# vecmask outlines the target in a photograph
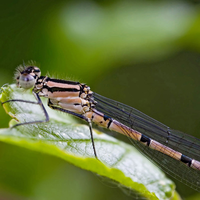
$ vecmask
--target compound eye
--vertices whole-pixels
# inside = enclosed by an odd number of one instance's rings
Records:
[[[19,86],[25,89],[29,89],[33,87],[34,86],[36,81],[34,77],[32,75],[28,74],[21,74],[18,80],[18,82]]]

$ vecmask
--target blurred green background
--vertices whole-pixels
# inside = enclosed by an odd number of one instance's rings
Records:
[[[28,1],[23,0],[15,1],[0,1],[0,85],[13,82],[13,72],[18,65],[31,60],[37,61],[44,75],[48,73],[53,77],[75,80],[88,84],[92,90],[105,96],[122,102],[136,108],[169,126],[200,138],[200,95],[199,91],[200,85],[200,4],[196,1],[125,1],[121,0],[117,1],[112,0],[106,1],[68,1],[54,0]],[[3,143],[0,143],[0,199],[37,199],[41,200],[52,199],[132,199],[132,197],[125,194],[117,187],[109,186],[92,173],[77,168],[57,158]],[[184,197],[192,200],[196,193],[176,180],[178,192]],[[0,124],[2,128],[8,127],[9,116],[0,107]],[[200,200],[200,195],[195,197]]]

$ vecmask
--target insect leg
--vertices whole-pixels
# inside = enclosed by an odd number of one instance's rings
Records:
[[[98,159],[95,147],[93,135],[92,128],[92,124],[90,119],[85,117],[86,116],[84,116],[80,114],[75,113],[71,111],[63,109],[59,107],[58,107],[51,103],[50,99],[49,98],[48,105],[49,107],[55,110],[56,110],[70,114],[75,116],[86,121],[87,122],[88,122],[90,132],[92,144],[95,157]]]
[[[21,102],[25,103],[36,104],[40,106],[45,116],[45,119],[43,120],[32,121],[28,122],[20,123],[16,124],[11,127],[12,128],[23,125],[30,124],[42,123],[50,121],[49,120],[49,116],[40,98],[38,94],[33,92],[34,97],[36,98],[37,102],[25,100],[19,99],[14,99],[3,102],[1,103],[3,104],[11,102]]]

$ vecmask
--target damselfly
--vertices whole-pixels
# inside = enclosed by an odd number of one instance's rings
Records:
[[[90,134],[95,157],[98,158],[98,152],[96,152],[92,129],[92,122],[97,125],[122,134],[127,136],[132,139],[133,144],[142,152],[156,163],[169,174],[182,181],[194,189],[200,191],[200,139],[188,135],[179,131],[174,130],[154,119],[131,107],[113,100],[109,99],[91,91],[87,85],[76,82],[50,78],[47,76],[42,76],[39,68],[35,66],[29,66],[27,67],[19,68],[16,76],[17,86],[26,89],[31,89],[37,101],[29,101],[21,99],[13,99],[3,102],[2,104],[15,101],[33,104],[38,104],[44,112],[45,120],[31,121],[17,124],[12,127],[14,127],[22,125],[47,122],[49,121],[49,116],[40,98],[45,96],[48,100],[48,106],[53,109],[73,115],[87,122],[89,126]]]

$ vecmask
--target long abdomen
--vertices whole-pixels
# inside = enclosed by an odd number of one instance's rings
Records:
[[[150,148],[160,152],[177,160],[182,162],[189,167],[194,168],[192,169],[200,170],[200,162],[189,157],[181,153],[154,140],[135,130],[134,130],[127,126],[110,117],[109,117],[98,111],[94,109],[93,110],[84,114],[87,118],[92,119],[90,120],[99,126],[106,128],[110,129],[109,130],[117,132],[127,136],[149,147]]]

